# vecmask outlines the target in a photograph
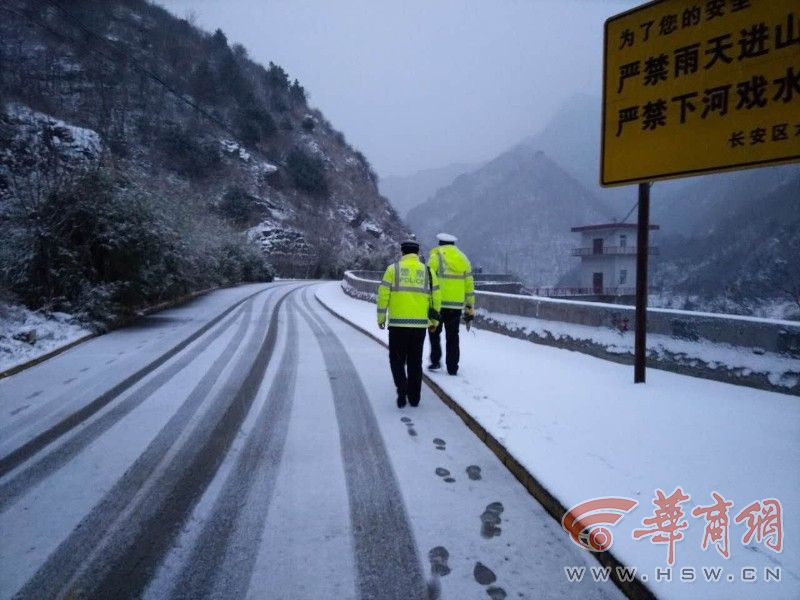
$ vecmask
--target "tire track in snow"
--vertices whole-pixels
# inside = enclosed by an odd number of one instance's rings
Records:
[[[12,451],[0,459],[0,478],[11,471],[57,439],[74,428],[93,415],[135,384],[197,339],[223,319],[244,302],[265,290],[262,289],[238,301],[223,311],[163,354],[117,384],[78,410],[72,413]]]
[[[210,390],[241,344],[247,329],[252,311],[252,304],[248,303],[245,314],[234,336],[176,412],[134,463],[122,477],[49,557],[45,563],[27,585],[28,588],[47,590],[52,589],[53,593],[78,570],[86,555],[101,542],[154,471],[207,397]],[[24,590],[19,594],[25,598]]]
[[[294,294],[288,311],[286,344],[279,366],[269,389],[268,394],[245,443],[215,502],[211,513],[170,595],[171,598],[191,600],[198,598],[243,598],[246,594],[261,542],[264,526],[274,491],[286,441],[294,394],[298,362],[298,336],[294,304]]]
[[[341,443],[353,531],[359,595],[362,600],[404,600],[428,597],[424,576],[410,524],[402,500],[401,493],[373,412],[360,378],[344,346],[330,327],[315,315],[307,297],[303,294],[304,309],[299,310],[313,331],[322,351],[332,389]]]
[[[179,360],[170,365],[108,412],[88,424],[69,439],[22,470],[0,486],[0,513],[5,511],[31,488],[58,470],[70,461],[84,449],[145,401],[154,393],[195,360],[206,349],[201,344],[180,356]],[[227,319],[209,333],[209,339],[218,336],[228,329],[244,311],[246,307],[240,307]],[[252,298],[246,302],[248,317],[252,309]]]
[[[270,311],[266,306],[238,363],[182,446],[172,453],[155,475],[139,482],[143,486],[108,531],[99,537],[91,549],[73,547],[82,557],[75,570],[65,575],[51,559],[28,581],[18,595],[19,598],[64,597],[77,598],[138,598],[176,537],[194,506],[213,477],[229,449],[256,395],[277,339],[278,316],[282,304],[296,287],[292,287],[279,298]],[[256,355],[252,362],[246,358]]]

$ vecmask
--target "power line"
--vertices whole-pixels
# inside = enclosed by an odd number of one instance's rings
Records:
[[[638,206],[638,199],[637,201],[633,206],[626,216],[622,219],[621,223],[625,223],[627,220]],[[648,183],[644,185],[647,185],[652,186],[652,183]]]
[[[236,140],[237,137],[226,125],[193,101],[187,98],[161,78],[161,77],[144,66],[135,58],[114,45],[103,36],[93,31],[58,3],[54,0],[47,0],[49,4],[55,7],[78,27],[89,35],[99,40],[120,54],[134,66],[138,71],[152,79],[162,86],[179,100],[195,110],[203,116],[215,124],[231,136]]]
[[[625,223],[627,220],[638,206],[638,201],[637,201],[630,210],[627,214],[622,220],[621,223]]]
[[[92,30],[54,0],[46,0],[49,4],[57,9],[70,21],[88,35],[102,42],[122,57],[138,71],[163,87],[176,98],[216,125],[241,145],[236,134],[230,130],[226,124],[219,120],[195,102],[187,98],[158,75],[143,65],[134,57],[114,45],[107,39]],[[47,24],[27,14],[16,11],[6,6],[2,6],[5,10],[25,19],[46,30],[50,33],[62,39],[75,43],[83,43],[87,46],[92,48],[107,59],[113,62],[119,62],[119,59],[89,43],[88,40],[77,40],[61,32],[55,30]]]

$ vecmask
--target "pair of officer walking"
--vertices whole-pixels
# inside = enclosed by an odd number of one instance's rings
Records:
[[[402,409],[407,403],[417,407],[420,400],[422,377],[422,358],[426,329],[429,333],[431,349],[429,370],[440,370],[442,354],[441,335],[445,331],[446,355],[445,365],[450,375],[457,375],[460,356],[459,343],[459,326],[463,311],[465,321],[469,323],[474,317],[474,284],[471,265],[464,253],[455,246],[456,237],[441,232],[437,237],[439,245],[432,250],[427,267],[419,258],[420,245],[416,239],[410,239],[401,243],[401,259],[387,267],[378,289],[377,315],[378,325],[382,329],[388,325],[390,366],[397,391],[397,406]]]

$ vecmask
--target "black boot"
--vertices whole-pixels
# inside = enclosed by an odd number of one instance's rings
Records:
[[[416,407],[419,405],[420,399],[418,398],[409,398],[409,403],[411,407]]]
[[[438,362],[432,362],[427,366],[428,370],[437,370],[441,368],[441,364]]]
[[[397,400],[397,404],[398,408],[404,408],[406,405],[406,396],[407,395],[398,393]]]

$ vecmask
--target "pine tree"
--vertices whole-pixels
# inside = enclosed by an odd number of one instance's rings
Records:
[[[295,79],[289,90],[289,97],[293,104],[301,106],[305,106],[307,98],[305,90],[303,86],[299,84],[299,80]]]

